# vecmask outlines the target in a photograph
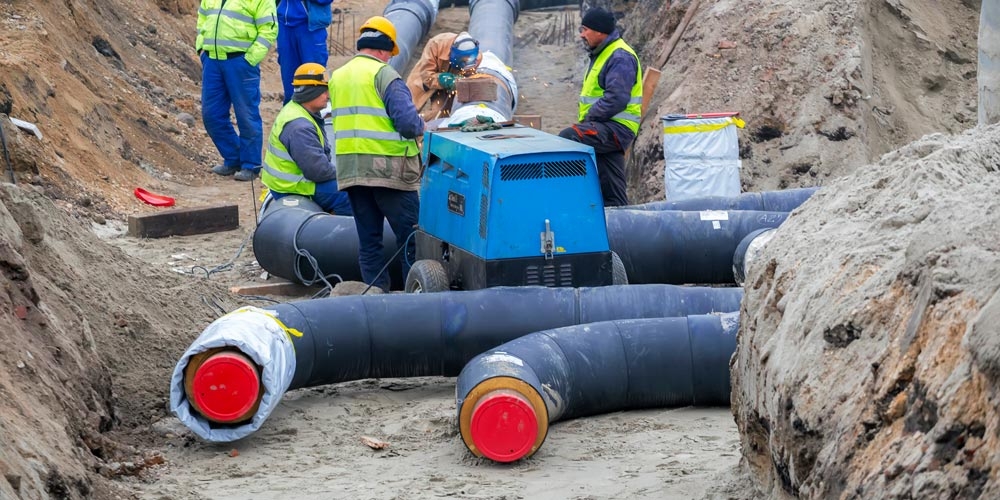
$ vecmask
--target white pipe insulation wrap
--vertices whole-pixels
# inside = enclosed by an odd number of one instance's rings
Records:
[[[988,125],[1000,122],[1000,0],[982,0],[978,44],[978,87],[979,91],[978,112],[978,122],[980,126]]]
[[[221,317],[210,324],[185,352],[176,365],[170,381],[170,409],[186,427],[205,440],[215,442],[230,442],[252,434],[263,424],[280,401],[293,379],[296,362],[294,348],[289,336],[298,333],[288,331],[281,323],[275,312],[248,306],[243,307]],[[235,348],[252,359],[261,369],[261,380],[264,392],[259,408],[249,422],[241,425],[212,427],[209,421],[192,409],[185,393],[184,382],[184,372],[192,356],[211,349],[226,347]]]
[[[468,119],[473,118],[478,115],[488,116],[496,122],[503,122],[512,120],[517,101],[518,91],[516,81],[510,68],[498,57],[492,51],[485,51],[476,72],[487,73],[502,80],[510,90],[511,96],[511,113],[509,117],[503,113],[476,102],[453,109],[450,115],[441,126],[446,127],[455,126]]]

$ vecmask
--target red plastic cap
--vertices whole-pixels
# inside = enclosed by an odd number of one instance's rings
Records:
[[[538,432],[538,424],[535,411],[527,400],[519,395],[508,393],[497,393],[485,397],[478,402],[471,417],[470,430],[472,440],[478,450],[486,457],[498,462],[513,462],[527,455],[534,445]]]
[[[238,353],[222,352],[212,356],[197,369],[192,385],[195,402],[205,417],[215,422],[226,423],[244,420],[257,401],[260,394],[260,382],[255,365],[246,357]]]

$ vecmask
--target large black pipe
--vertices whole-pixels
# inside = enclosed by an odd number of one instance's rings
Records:
[[[630,283],[701,284],[734,284],[733,258],[738,245],[747,234],[762,228],[775,228],[787,218],[788,212],[728,211],[689,212],[671,211],[643,211],[615,209],[606,212],[610,248],[622,258]],[[278,210],[267,209],[253,236],[253,250],[260,266],[273,275],[297,282],[318,281],[316,266],[325,274],[336,274],[346,281],[361,281],[360,268],[357,261],[358,241],[353,218],[322,213],[313,203],[286,196],[279,201],[298,204]],[[386,224],[383,231],[384,257],[393,257],[398,247],[390,227]],[[400,289],[403,283],[400,255],[388,266],[393,289]]]
[[[284,324],[304,334],[293,339],[297,367],[290,389],[369,378],[428,376],[456,376],[469,359],[486,350],[531,332],[570,325],[627,318],[666,317],[738,310],[743,291],[738,288],[680,287],[665,285],[628,286],[588,288],[501,287],[477,291],[340,297],[303,301],[273,306]]]
[[[396,28],[396,42],[400,52],[387,63],[403,76],[409,67],[412,56],[416,51],[420,41],[429,31],[435,21],[438,9],[438,0],[392,0],[383,12],[383,16],[390,20]]]
[[[743,286],[750,268],[756,263],[764,247],[774,235],[775,229],[771,228],[762,228],[751,232],[742,239],[737,247],[733,257],[733,273],[736,284]]]
[[[742,294],[741,288],[707,288],[660,285],[593,287],[589,288],[501,287],[475,291],[416,294],[355,295],[279,304],[266,309],[242,308],[212,322],[179,360],[171,379],[171,409],[187,427],[208,441],[230,441],[248,436],[263,424],[287,390],[360,379],[382,377],[453,376],[475,355],[531,332],[578,324],[629,318],[653,318],[738,310]],[[248,408],[249,420],[221,425],[205,415],[231,415],[237,395],[241,413]],[[262,389],[250,394],[204,390],[222,381],[229,388]],[[220,353],[227,358],[214,361],[206,355]]]
[[[775,191],[757,192],[750,192],[731,197],[719,196],[710,196],[686,199],[677,201],[659,201],[617,208],[609,208],[609,210],[623,209],[640,210],[677,210],[688,211],[711,210],[740,210],[790,212],[799,206],[812,196],[819,188],[811,187]]]
[[[337,281],[331,276],[335,274],[345,281],[362,281],[358,259],[359,244],[354,217],[329,215],[308,198],[297,196],[287,196],[273,202],[267,207],[253,235],[253,248],[256,259],[262,268],[273,275],[299,283],[311,284],[321,281],[320,275],[330,276],[329,280]],[[386,221],[383,228],[383,255],[387,260],[394,256],[398,247],[393,232]],[[401,269],[401,254],[390,263],[388,270],[392,289],[402,289],[404,282]]]
[[[610,248],[621,257],[630,283],[707,284],[734,284],[732,265],[734,253],[741,240],[749,233],[758,229],[778,227],[788,216],[787,212],[733,211],[712,211],[692,212],[669,211],[606,210],[606,218]]]
[[[519,0],[521,11],[544,8],[561,6],[578,5],[578,0]],[[468,0],[441,0],[440,4],[442,8],[456,6],[464,6],[469,5],[470,1]]]
[[[565,327],[526,335],[476,356],[463,369],[457,379],[456,396],[461,436],[473,454],[508,463],[533,454],[545,439],[549,424],[572,418],[632,409],[697,405],[728,405],[730,401],[729,361],[736,347],[738,314],[704,315],[682,317],[612,321]]]

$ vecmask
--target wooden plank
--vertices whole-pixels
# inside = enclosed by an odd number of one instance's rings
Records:
[[[537,129],[541,130],[542,126],[542,119],[541,115],[514,115],[513,120],[516,123]]]
[[[477,101],[493,101],[497,99],[497,82],[491,78],[464,78],[456,81],[455,87],[456,91],[455,99],[462,103]]]
[[[238,286],[232,286],[229,291],[235,294],[247,296],[258,295],[299,296],[310,296],[319,291],[319,287],[313,286],[307,286],[297,283],[286,281],[275,281],[275,282]]]
[[[239,229],[238,205],[221,205],[208,207],[171,209],[149,214],[128,217],[128,235],[133,237],[150,238],[159,238],[171,236],[183,236],[218,232]]]

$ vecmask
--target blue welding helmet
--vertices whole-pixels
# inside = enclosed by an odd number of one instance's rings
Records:
[[[479,53],[479,42],[471,37],[467,32],[462,32],[456,38],[451,48],[449,61],[452,67],[463,71],[471,68],[475,66]]]

